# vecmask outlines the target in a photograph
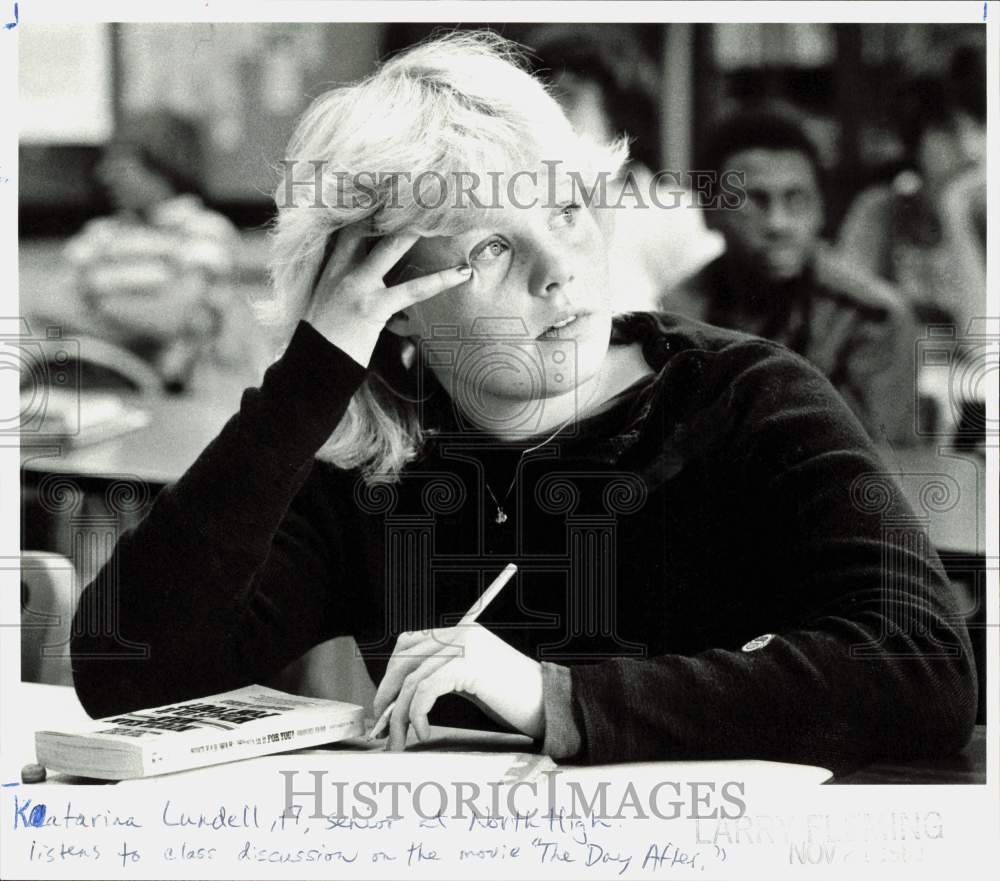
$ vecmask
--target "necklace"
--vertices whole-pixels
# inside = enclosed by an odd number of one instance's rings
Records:
[[[523,451],[519,457],[515,466],[514,475],[502,499],[498,499],[484,475],[484,485],[497,508],[493,521],[498,525],[503,525],[509,519],[507,514],[504,510],[503,506],[517,482],[521,462],[526,454],[533,452],[546,445],[574,420],[575,415],[571,415],[567,420],[559,425],[553,433],[540,443]],[[590,405],[600,389],[598,384],[584,405],[584,409]]]

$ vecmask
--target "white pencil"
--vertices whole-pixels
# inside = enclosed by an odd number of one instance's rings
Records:
[[[475,622],[481,614],[496,597],[517,571],[517,565],[510,562],[459,621],[457,626],[467,625]],[[381,731],[388,722],[396,703],[392,701],[385,709],[367,736],[368,741],[378,738]]]

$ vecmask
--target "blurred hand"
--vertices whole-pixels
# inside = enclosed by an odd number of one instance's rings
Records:
[[[491,717],[535,739],[544,733],[543,681],[540,664],[519,652],[478,623],[455,627],[400,634],[374,701],[374,715],[377,720],[392,701],[396,701],[390,720],[388,750],[404,749],[408,728],[412,724],[418,739],[425,740],[429,735],[428,714],[438,698],[444,694],[456,693],[470,700]]]
[[[208,282],[201,272],[189,271],[173,275],[166,281],[151,286],[141,287],[128,284],[127,276],[117,285],[86,283],[83,288],[87,304],[98,313],[115,340],[125,345],[136,339],[155,340],[167,345],[183,334],[199,336],[211,331],[211,323],[203,306],[208,288]]]
[[[359,222],[339,230],[335,247],[317,282],[308,321],[322,334],[363,366],[368,365],[381,331],[396,313],[468,280],[471,275],[471,268],[459,265],[387,288],[382,279],[421,237],[417,233],[402,232],[382,238],[369,254],[365,255],[366,222]]]
[[[986,202],[986,169],[984,163],[979,163],[965,169],[947,182],[939,198],[939,202],[942,218],[946,224],[972,225],[979,214],[985,216]]]

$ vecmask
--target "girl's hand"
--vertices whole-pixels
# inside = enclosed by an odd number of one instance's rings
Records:
[[[418,739],[425,740],[429,735],[428,714],[438,697],[453,692],[469,699],[488,715],[533,738],[540,738],[544,732],[543,688],[541,666],[477,623],[455,627],[400,634],[374,702],[374,713],[376,720],[392,701],[396,702],[390,718],[388,749],[398,751],[404,749],[408,728],[412,724]]]
[[[392,316],[423,300],[428,299],[469,279],[472,269],[468,266],[459,266],[417,278],[387,288],[382,279],[421,237],[417,233],[403,232],[389,235],[379,241],[368,256],[365,252],[366,223],[360,222],[339,230],[334,249],[316,284],[308,320],[323,335],[362,365],[367,367],[381,332]]]

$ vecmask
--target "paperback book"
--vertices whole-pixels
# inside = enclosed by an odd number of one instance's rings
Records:
[[[106,717],[79,731],[39,731],[35,734],[37,761],[48,769],[79,776],[111,780],[141,778],[334,742],[362,735],[364,726],[364,711],[361,706],[344,702],[298,696],[256,685],[212,696]]]

